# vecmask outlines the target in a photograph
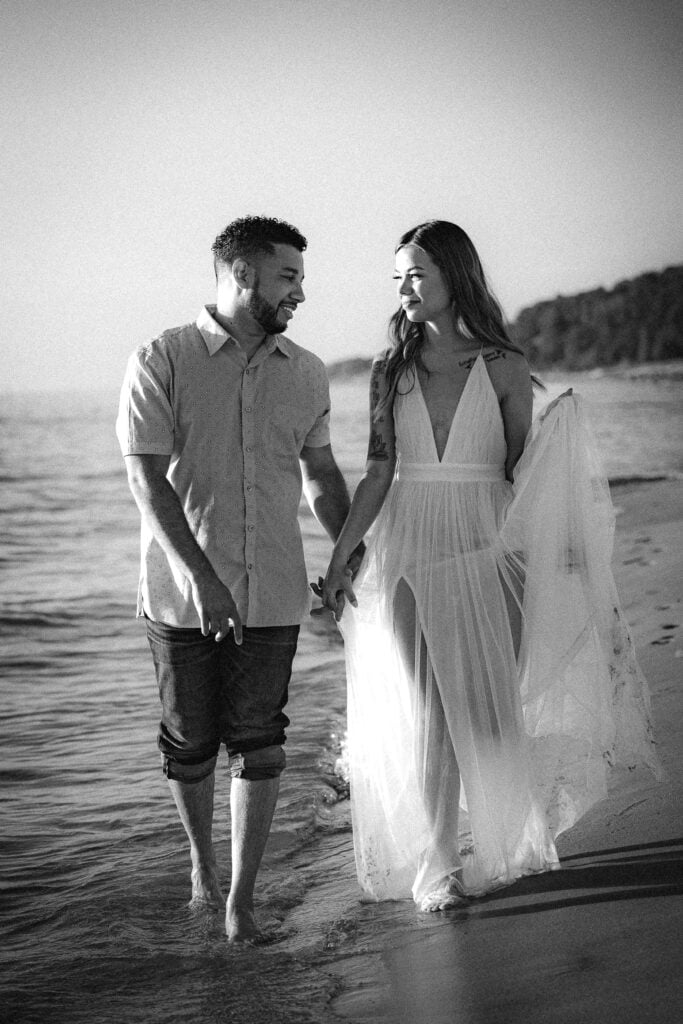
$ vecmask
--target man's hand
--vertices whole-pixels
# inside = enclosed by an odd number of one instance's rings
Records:
[[[203,636],[214,632],[216,641],[225,640],[232,626],[237,644],[242,644],[242,624],[230,591],[220,580],[189,527],[181,502],[166,476],[170,460],[169,455],[144,455],[127,456],[126,462],[130,487],[140,510],[155,538],[177,570],[191,582],[192,598],[200,620]]]
[[[200,619],[202,635],[206,636],[215,632],[215,640],[219,642],[227,637],[232,627],[236,644],[241,645],[242,641],[242,623],[230,591],[215,575],[205,577],[198,581],[192,583],[192,598]]]

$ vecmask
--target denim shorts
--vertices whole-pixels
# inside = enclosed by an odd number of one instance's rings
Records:
[[[266,627],[244,627],[242,646],[235,645],[233,633],[218,643],[213,635],[203,636],[200,629],[174,627],[147,619],[147,635],[154,661],[162,708],[158,739],[164,771],[168,778],[190,783],[201,781],[213,772],[221,743],[225,743],[228,752],[230,773],[236,777],[262,779],[279,775],[285,764],[283,745],[289,720],[285,713],[292,664],[300,626]]]

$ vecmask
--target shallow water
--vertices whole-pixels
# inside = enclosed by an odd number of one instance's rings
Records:
[[[277,931],[278,941],[257,951],[234,950],[225,942],[219,917],[188,912],[189,862],[185,839],[158,767],[155,745],[157,705],[153,672],[141,626],[133,617],[137,569],[138,520],[113,434],[116,396],[4,396],[0,439],[2,607],[0,626],[3,714],[0,729],[3,751],[2,895],[5,914],[3,1018],[16,1023],[239,1021],[248,1024],[336,1020],[327,1003],[339,986],[334,969],[354,946],[355,927],[335,880],[350,858],[349,808],[335,764],[344,727],[345,694],[341,644],[328,619],[314,616],[303,629],[291,692],[288,767],[258,889],[261,921]],[[680,473],[683,429],[679,382],[586,377],[580,383],[611,477]],[[351,484],[357,481],[364,457],[366,382],[355,380],[333,386],[334,444],[338,460]],[[305,509],[303,521],[310,578],[323,572],[330,545]],[[228,883],[227,779],[220,773],[215,831],[222,881]],[[560,392],[566,381],[551,380],[548,397]],[[388,913],[368,907],[362,913]]]

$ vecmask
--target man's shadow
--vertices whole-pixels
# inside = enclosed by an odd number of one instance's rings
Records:
[[[528,876],[501,890],[476,899],[465,908],[455,910],[454,915],[473,916],[474,910],[477,918],[493,918],[536,913],[573,906],[683,894],[683,838],[661,841],[570,855],[562,858],[559,870]],[[516,901],[515,905],[495,906],[501,899]],[[560,899],[537,899],[553,893],[562,894]],[[531,897],[534,901],[525,903],[525,897]]]

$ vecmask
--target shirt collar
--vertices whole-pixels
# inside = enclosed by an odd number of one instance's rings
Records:
[[[228,340],[233,346],[240,347],[235,339],[214,319],[216,305],[205,305],[197,317],[196,325],[200,332],[210,355],[213,356]],[[287,358],[292,356],[291,343],[281,335],[268,336],[266,343],[266,352],[270,355],[277,347]]]
[[[290,358],[292,354],[291,343],[287,338],[281,335],[270,336],[268,340],[268,352],[272,351],[276,346],[282,354]],[[272,349],[270,346],[272,342],[273,344]]]

